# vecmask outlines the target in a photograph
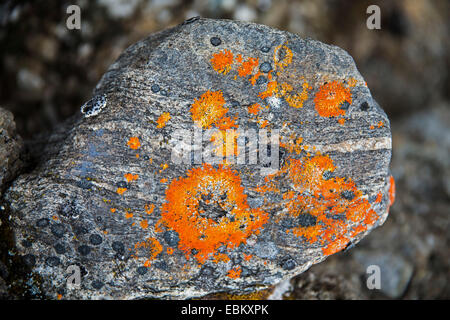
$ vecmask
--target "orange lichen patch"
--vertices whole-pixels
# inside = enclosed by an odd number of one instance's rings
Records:
[[[280,45],[275,48],[273,58],[276,67],[280,69],[282,69],[287,66],[292,62],[293,54],[290,48],[289,48],[285,45]]]
[[[344,125],[345,123],[345,119],[344,118],[340,118],[338,121],[338,122],[340,125]]]
[[[230,261],[230,259],[228,255],[221,253],[216,253],[218,254],[214,255],[213,261],[216,263],[223,262],[227,263],[226,262]]]
[[[227,50],[222,50],[221,52],[213,54],[213,56],[210,61],[214,70],[218,72],[223,74],[227,74],[231,69],[231,67],[233,63],[233,55],[231,51]]]
[[[259,93],[258,95],[261,99],[265,99],[269,97],[273,96],[277,93],[278,89],[278,83],[275,81],[271,81],[267,83],[267,86],[265,91]]]
[[[144,207],[145,212],[148,214],[149,214],[153,213],[155,206],[154,204],[148,205],[146,204]]]
[[[269,121],[267,120],[262,120],[258,123],[260,124],[260,128],[264,128],[268,126],[269,125]]]
[[[226,275],[229,277],[233,279],[236,279],[240,277],[241,273],[241,267],[234,267],[233,269],[229,270],[228,274]]]
[[[328,156],[319,154],[314,156],[308,156],[301,159],[289,159],[276,175],[288,180],[292,185],[292,189],[282,194],[283,198],[283,206],[287,209],[288,215],[296,217],[307,215],[309,221],[314,221],[307,225],[295,227],[290,230],[293,234],[304,239],[310,243],[318,243],[323,245],[323,254],[328,255],[343,249],[349,241],[349,237],[365,230],[376,222],[378,218],[376,212],[372,209],[368,200],[364,198],[362,193],[351,179],[347,178],[336,177],[325,179],[323,175],[327,172],[334,172],[336,168]],[[271,179],[272,186],[269,182],[269,190],[276,191],[275,183],[276,179]]]
[[[257,80],[262,74],[262,73],[263,72],[259,71],[251,77],[249,81],[250,81],[253,86],[255,85]],[[270,81],[271,79],[271,77],[267,77],[269,78]]]
[[[58,294],[57,297],[58,300],[61,300],[62,298],[62,294]]]
[[[380,128],[384,126],[384,123],[381,121],[379,121],[377,125],[378,128]]]
[[[138,175],[136,174],[134,174],[128,173],[124,175],[124,178],[128,181],[126,182],[131,182],[136,180],[138,179]]]
[[[216,123],[219,120],[227,113],[228,109],[224,107],[225,101],[223,95],[221,91],[212,91],[214,92],[208,91],[201,95],[199,99],[195,99],[190,111],[191,112],[193,121],[201,128],[210,128],[212,124]]]
[[[315,107],[320,116],[325,117],[333,117],[341,115],[345,115],[345,110],[340,108],[341,104],[346,101],[350,104],[352,103],[352,99],[350,89],[344,87],[341,83],[337,81],[333,81],[333,82],[322,85],[316,95],[314,99]]]
[[[149,224],[148,225],[148,220],[145,219],[141,221],[140,224],[141,228],[146,229],[147,229]]]
[[[55,222],[56,221],[58,220],[58,217],[55,215],[53,215],[52,218]]]
[[[133,217],[133,213],[127,212],[125,212],[125,218],[128,219],[132,218]]]
[[[394,177],[391,174],[390,178],[390,182],[389,193],[389,207],[394,203],[396,194],[396,190]]]
[[[135,155],[137,159],[138,158],[141,156],[138,154]]]
[[[235,122],[237,118],[232,119],[229,117],[223,117],[215,122],[215,124],[217,127],[219,129],[223,131],[226,130],[233,128],[237,128],[238,127],[236,123]]]
[[[357,83],[357,80],[354,78],[349,78],[348,81],[348,86],[351,87],[355,87]]]
[[[159,129],[165,127],[167,122],[171,119],[171,116],[169,112],[164,112],[157,120],[157,128]]]
[[[187,257],[192,253],[192,249],[196,250],[195,258],[202,264],[212,255],[215,254],[217,249],[223,245],[230,249],[234,248],[245,242],[251,234],[257,234],[268,219],[268,214],[259,209],[251,209],[247,203],[247,199],[238,174],[229,168],[219,165],[217,169],[205,163],[203,166],[189,170],[186,178],[181,178],[172,181],[166,192],[166,201],[161,208],[162,222],[165,226],[178,232],[180,240],[179,248],[185,252]],[[205,212],[201,207],[201,202],[216,207],[216,210]]]
[[[248,113],[252,114],[257,115],[258,113],[261,109],[261,107],[259,103],[255,103],[251,105],[248,108]]]
[[[302,86],[302,92],[298,93],[294,91],[292,86],[286,83],[282,83],[279,90],[281,95],[291,107],[297,108],[301,108],[303,107],[303,103],[307,100],[308,96],[308,92],[311,88],[307,82],[304,82]]]
[[[162,252],[163,248],[159,242],[156,238],[149,237],[144,241],[136,243],[134,247],[136,255],[135,254],[136,257],[141,256],[147,258],[146,263],[148,262],[148,265],[150,265],[150,261],[154,259],[159,254]],[[144,266],[146,266],[145,263]]]
[[[117,188],[116,192],[120,195],[121,195],[128,189],[126,188]]]
[[[375,202],[376,203],[380,203],[382,200],[382,195],[380,191],[377,195]]]
[[[251,260],[251,259],[253,256],[254,255],[248,254],[243,253],[244,260],[247,261]]]
[[[141,145],[138,137],[130,137],[130,138],[127,143],[130,148],[135,150],[139,148]]]
[[[167,248],[166,252],[168,253],[166,254],[172,255],[174,251],[173,248],[169,248],[171,247]]]
[[[238,70],[237,70],[240,77],[244,77],[250,75],[253,71],[256,66],[258,66],[259,62],[259,59],[250,57],[239,66]]]
[[[113,213],[117,212],[116,211],[116,208],[110,208],[110,212]]]
[[[369,128],[372,130],[376,129],[375,128],[375,126],[371,125]]]

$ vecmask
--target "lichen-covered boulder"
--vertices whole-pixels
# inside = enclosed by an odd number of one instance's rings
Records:
[[[13,251],[29,268],[29,286],[44,296],[67,299],[190,298],[217,292],[244,293],[266,288],[304,271],[327,257],[356,243],[371,230],[384,222],[393,199],[393,180],[387,172],[391,156],[391,136],[388,118],[375,101],[350,56],[341,49],[257,24],[204,19],[191,19],[180,25],[150,36],[127,49],[101,79],[91,100],[81,107],[82,114],[68,131],[51,140],[51,156],[32,172],[17,179],[6,195],[15,247]],[[75,277],[79,270],[80,282]]]

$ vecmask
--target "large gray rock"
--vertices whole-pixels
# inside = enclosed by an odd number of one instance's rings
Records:
[[[6,195],[15,248],[11,251],[29,267],[28,285],[37,294],[52,298],[81,299],[186,298],[226,291],[240,294],[266,288],[303,271],[334,253],[350,247],[386,219],[393,196],[393,185],[388,170],[391,154],[391,139],[389,121],[374,99],[350,56],[341,49],[257,24],[192,18],[183,24],[150,36],[127,49],[109,69],[97,86],[92,99],[81,108],[82,114],[64,134],[60,132],[51,137],[46,160],[31,173],[17,179]],[[260,137],[257,163],[208,164],[208,154],[219,154],[222,146],[221,135],[227,129],[253,129],[258,134],[268,129],[273,137],[279,136],[270,147],[271,163],[264,163],[262,156],[267,153]],[[200,129],[217,129],[213,139],[216,150],[208,149],[211,136],[199,143],[194,138],[192,155],[185,152],[191,144],[188,139]],[[81,274],[80,287],[67,286],[78,269]],[[232,153],[254,155],[249,151],[230,149]],[[237,141],[255,142],[251,136]]]
[[[8,182],[11,181],[22,167],[23,166],[23,162],[21,158],[21,153],[23,150],[23,143],[21,138],[16,134],[16,127],[12,113],[0,107],[0,195]]]

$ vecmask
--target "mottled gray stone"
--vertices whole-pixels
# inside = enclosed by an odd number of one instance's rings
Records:
[[[40,165],[33,172],[17,178],[4,196],[11,216],[9,223],[18,255],[35,257],[34,265],[29,265],[31,275],[39,278],[39,294],[55,299],[66,286],[68,265],[82,266],[81,288],[64,290],[63,299],[191,298],[217,292],[245,293],[268,287],[302,272],[334,253],[354,244],[386,219],[389,205],[391,138],[389,120],[375,101],[350,56],[339,48],[260,25],[222,20],[197,19],[152,35],[128,48],[108,70],[98,84],[92,98],[81,110],[86,114],[73,119],[51,136]],[[235,164],[225,167],[172,162],[171,156],[177,145],[171,143],[177,129],[194,130],[195,112],[190,112],[210,91],[223,96],[224,105],[211,110],[221,115],[203,127],[220,127],[226,118],[241,129],[281,129],[280,170],[274,176],[266,177],[263,164]],[[351,101],[330,107],[340,115],[321,116],[315,99],[320,91],[334,82],[351,94]],[[234,54],[231,69],[212,62],[225,49]],[[268,81],[253,84],[251,78],[258,75],[261,69]],[[59,250],[55,257],[55,243],[64,243],[64,250]],[[262,107],[254,113],[249,112],[256,102]],[[321,164],[320,160],[332,161],[334,168]],[[317,226],[317,240],[309,232]],[[253,68],[240,64],[246,61],[250,64],[257,60]],[[340,96],[341,92],[332,92],[329,99]],[[24,238],[31,242],[31,246],[22,246]],[[270,62],[271,70],[261,63]],[[274,81],[276,90],[269,90]],[[354,187],[342,186],[354,182]],[[217,99],[208,106],[221,102]]]

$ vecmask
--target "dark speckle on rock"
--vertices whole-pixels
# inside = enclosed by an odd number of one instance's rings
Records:
[[[341,103],[339,107],[341,110],[348,110],[348,109],[350,105],[348,101],[345,101]]]
[[[85,245],[82,245],[78,247],[78,251],[82,256],[86,256],[87,255],[91,252],[91,248],[89,246]]]
[[[303,213],[298,216],[298,224],[303,227],[307,227],[316,225],[317,221],[317,218],[314,216],[308,213]]]
[[[97,234],[92,234],[91,236],[90,234],[89,240],[92,245],[100,245],[102,242],[103,241],[101,236]]]
[[[272,67],[270,63],[269,62],[265,62],[260,65],[260,71],[264,73],[267,73],[271,71],[272,69]]]
[[[121,255],[123,255],[125,252],[125,248],[123,243],[118,241],[114,241],[112,244],[112,249],[117,253]]]
[[[59,258],[54,256],[51,256],[46,259],[47,266],[48,265],[52,267],[58,266],[60,264],[60,260]]]
[[[59,243],[54,246],[54,247],[57,254],[64,254],[66,251],[66,249],[64,245],[60,243]]]
[[[286,270],[291,270],[295,268],[296,267],[296,263],[294,259],[291,257],[289,256],[282,259],[281,267]]]
[[[100,290],[104,285],[105,284],[101,281],[99,280],[95,280],[93,281],[92,282],[92,287],[97,290]]]
[[[172,247],[177,247],[179,240],[179,236],[177,232],[172,230],[171,230],[164,232],[163,237],[167,244]]]
[[[42,218],[40,219],[36,222],[36,226],[40,228],[43,228],[48,226],[49,224],[49,220],[46,218]]]
[[[28,248],[32,246],[32,242],[28,240],[23,240],[21,243],[23,247]]]
[[[137,268],[136,271],[139,275],[144,275],[148,272],[148,268],[144,266],[141,266]]]
[[[22,257],[23,262],[28,266],[33,267],[36,263],[36,257],[32,254],[27,254]]]
[[[64,236],[65,232],[66,231],[64,226],[63,225],[59,223],[54,223],[56,224],[52,224],[50,229],[52,233],[55,237],[60,238]]]
[[[270,51],[270,47],[268,46],[262,46],[260,50],[265,53],[269,52]]]
[[[160,88],[158,84],[153,84],[151,87],[151,91],[154,93],[156,93],[160,91]]]
[[[256,81],[257,84],[259,85],[263,84],[267,82],[267,78],[263,76],[259,76]]]
[[[361,102],[360,108],[362,111],[366,111],[369,110],[370,106],[369,105],[365,100],[362,104]]]
[[[212,37],[210,40],[211,44],[214,46],[219,46],[222,42],[220,38],[218,37]]]

